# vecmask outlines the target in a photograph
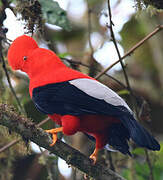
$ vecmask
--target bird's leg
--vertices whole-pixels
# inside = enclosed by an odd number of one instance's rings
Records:
[[[92,159],[94,164],[96,163],[99,150],[105,146],[106,142],[106,136],[105,132],[103,132],[94,134],[93,135],[96,140],[96,144],[94,152],[91,154],[90,159]]]
[[[46,132],[52,134],[52,144],[50,144],[50,146],[54,146],[57,140],[57,134],[58,132],[62,132],[63,131],[63,127],[58,127],[60,128],[49,129],[51,130],[45,130]]]
[[[93,164],[95,164],[96,163],[99,150],[100,149],[96,147],[94,151],[90,156],[89,158],[93,160]]]

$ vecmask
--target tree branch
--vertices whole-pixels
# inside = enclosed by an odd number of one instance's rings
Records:
[[[32,122],[23,116],[18,115],[13,109],[13,107],[11,107],[5,104],[0,104],[0,124],[9,128],[9,129],[18,133],[22,136],[34,142],[40,146],[43,147],[58,156],[65,160],[67,163],[77,168],[83,172],[96,179],[97,180],[124,180],[124,178],[123,178],[109,169],[107,169],[100,164],[93,165],[90,159],[68,145],[59,140],[58,139],[55,145],[56,146],[50,147],[49,144],[52,143],[52,139],[50,137],[43,129],[39,128]]]
[[[158,25],[154,31],[149,34],[144,38],[136,44],[130,49],[126,52],[124,56],[121,57],[121,60],[125,59],[126,57],[130,55],[138,48],[142,45],[148,40],[160,31],[163,30],[163,25]],[[120,62],[120,59],[118,59],[118,60],[108,67],[98,74],[95,78],[98,79],[113,67]]]

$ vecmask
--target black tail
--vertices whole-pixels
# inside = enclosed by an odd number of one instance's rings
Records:
[[[121,117],[119,118],[125,127],[128,131],[131,138],[138,146],[147,148],[148,149],[156,151],[154,150],[160,150],[160,146],[159,144],[152,135],[150,135],[148,131],[136,121],[132,115],[128,115],[128,116]]]
[[[112,146],[114,149],[119,151],[124,154],[127,154],[131,156],[131,154],[129,150],[128,141],[130,137],[129,131],[124,126],[122,123],[113,123],[108,130],[108,144]]]

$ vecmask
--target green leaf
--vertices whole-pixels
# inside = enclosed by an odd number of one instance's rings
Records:
[[[68,19],[67,18],[66,12],[61,8],[60,7],[58,3],[52,0],[39,0],[40,3],[42,8],[43,17],[46,21],[48,23],[62,27],[65,30],[70,31],[71,29],[71,27]]]
[[[127,90],[121,90],[117,92],[119,95],[129,95],[131,93]]]
[[[64,58],[70,55],[68,52],[64,52],[66,53],[61,53],[57,55],[61,58]]]

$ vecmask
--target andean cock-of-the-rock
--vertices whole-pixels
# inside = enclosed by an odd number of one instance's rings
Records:
[[[50,50],[39,48],[36,42],[33,38],[26,35],[22,35],[14,40],[8,51],[8,61],[13,70],[20,70],[27,73],[30,80],[29,89],[30,95],[35,105],[39,111],[47,115],[55,122],[60,125],[60,127],[46,131],[52,135],[53,139],[52,147],[54,145],[57,139],[57,133],[62,132],[66,135],[72,135],[78,132],[83,132],[96,142],[95,150],[90,157],[95,163],[96,161],[98,151],[108,145],[121,152],[121,153],[131,155],[129,148],[128,142],[131,138],[138,146],[152,150],[160,150],[160,145],[146,129],[135,120],[133,113],[126,103],[122,98],[109,88],[96,80],[95,79],[68,67],[63,63],[55,53]]]

